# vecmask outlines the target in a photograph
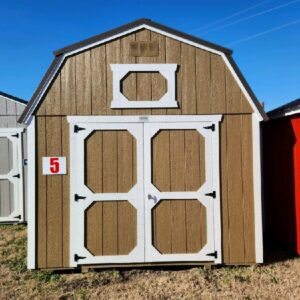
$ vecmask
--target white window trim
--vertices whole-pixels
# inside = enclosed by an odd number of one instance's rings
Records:
[[[6,137],[12,144],[12,148],[13,154],[12,152],[13,165],[12,169],[6,174],[0,175],[0,179],[7,180],[13,184],[13,190],[14,192],[13,197],[14,205],[14,209],[9,216],[5,217],[0,217],[0,223],[11,223],[9,222],[19,223],[24,222],[24,207],[23,186],[24,178],[22,162],[23,158],[22,157],[22,133],[24,130],[24,128],[0,128],[0,137]],[[17,137],[12,137],[16,134],[20,135]],[[19,173],[19,178],[15,177]],[[15,218],[20,215],[19,219]]]
[[[177,64],[110,64],[113,76],[113,99],[111,103],[111,108],[177,108],[178,104],[175,98],[176,94],[176,76]],[[129,100],[121,91],[121,80],[130,72],[159,72],[167,81],[167,91],[159,100],[153,101],[150,99],[143,99],[143,101]]]

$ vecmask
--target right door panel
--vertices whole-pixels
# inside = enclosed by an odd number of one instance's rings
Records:
[[[216,133],[207,122],[192,122],[182,123],[153,123],[144,125],[145,203],[145,258],[146,262],[157,261],[216,261],[215,252],[214,204],[216,197],[213,156],[213,138]]]

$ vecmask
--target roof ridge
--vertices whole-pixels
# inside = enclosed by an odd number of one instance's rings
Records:
[[[230,55],[234,52],[230,49],[208,41],[202,39],[197,37],[158,23],[148,18],[141,18],[126,24],[99,34],[69,45],[59,49],[53,52],[56,57],[72,51],[80,49],[80,48],[112,36],[134,28],[141,25],[147,25],[167,32],[181,37],[206,46],[211,48],[225,53]]]

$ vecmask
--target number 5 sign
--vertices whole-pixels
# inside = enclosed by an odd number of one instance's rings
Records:
[[[49,175],[66,174],[66,157],[43,157],[43,175]]]

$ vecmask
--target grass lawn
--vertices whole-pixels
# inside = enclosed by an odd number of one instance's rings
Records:
[[[74,272],[70,273],[63,273],[32,271],[26,270],[26,226],[0,225],[0,299],[300,299],[300,258],[294,258],[282,251],[274,251],[266,257],[269,262],[263,266],[204,268],[166,269],[158,268],[152,269],[115,270],[91,272],[84,274]]]

